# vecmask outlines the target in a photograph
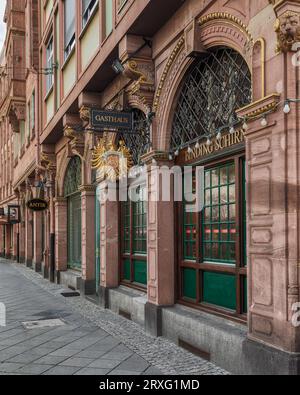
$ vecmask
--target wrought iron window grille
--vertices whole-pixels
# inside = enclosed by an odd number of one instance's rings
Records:
[[[222,133],[226,129],[233,128],[241,123],[236,114],[236,110],[249,104],[252,99],[252,85],[251,74],[247,64],[241,55],[233,49],[221,47],[213,50],[205,57],[197,60],[190,70],[182,86],[177,105],[173,122],[173,127],[171,141],[171,152],[187,147],[203,139],[208,139],[218,133]]]
[[[150,130],[153,117],[148,117],[141,111],[137,109],[133,109],[133,114],[134,122],[133,120],[134,125],[133,130],[129,132],[122,132],[122,131],[118,133],[118,140],[123,140],[130,152],[131,153],[134,165],[138,165],[141,164],[141,158],[143,154],[147,153],[151,146],[151,135]]]

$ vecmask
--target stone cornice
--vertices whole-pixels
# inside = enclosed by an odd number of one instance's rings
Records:
[[[275,93],[270,95],[258,100],[258,101],[250,103],[250,104],[236,111],[237,115],[241,118],[253,119],[262,115],[269,111],[276,110],[277,105],[280,101],[280,94]]]

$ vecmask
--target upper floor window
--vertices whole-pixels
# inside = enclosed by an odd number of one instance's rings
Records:
[[[52,89],[54,81],[53,67],[54,61],[53,42],[53,38],[51,38],[48,43],[46,50],[46,67],[47,71],[46,76],[46,91],[47,93]]]
[[[126,2],[127,4],[127,0],[118,0],[117,7],[118,7],[117,10],[120,11],[125,4]]]
[[[75,45],[75,23],[76,17],[75,19],[76,6],[75,8],[74,0],[65,0],[64,3],[64,40],[65,54],[65,58],[67,58],[72,51]]]
[[[98,2],[98,0],[82,0],[82,27],[85,27],[91,16]]]

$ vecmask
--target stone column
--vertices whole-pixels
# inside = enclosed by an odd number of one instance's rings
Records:
[[[32,267],[33,255],[33,247],[32,249],[33,240],[32,238],[33,234],[32,229],[33,231],[33,215],[32,211],[27,208],[26,207],[25,216],[25,262],[27,267]]]
[[[170,184],[171,188],[170,195],[170,201],[163,201],[162,196],[162,182],[160,174],[160,166],[170,167],[174,164],[169,161],[168,154],[152,152],[151,154],[145,156],[143,159],[148,166],[148,302],[146,306],[145,320],[146,330],[154,336],[162,336],[162,306],[173,306],[175,302],[175,289],[174,291],[175,279],[174,246],[174,207],[172,185],[172,180],[170,177]],[[156,165],[152,164],[155,159]]]
[[[68,258],[67,243],[67,199],[59,197],[54,199],[55,213],[55,277],[57,282],[60,283],[60,272],[67,271],[67,263]]]
[[[25,263],[25,223],[22,218],[21,221],[22,221],[19,225],[19,263]]]
[[[119,245],[120,241],[119,236],[119,205],[117,201],[105,201],[101,198],[100,203],[100,245],[101,267],[99,297],[100,305],[105,308],[109,307],[108,293],[109,289],[119,287]],[[102,192],[106,187],[106,182],[102,182],[99,187]]]
[[[18,255],[19,243],[18,228],[18,224],[14,224],[16,225],[13,225],[13,237],[12,254],[12,259],[15,261],[17,261]]]
[[[42,241],[42,217],[43,213],[39,212],[35,212],[33,215],[34,229],[34,240],[33,263],[33,267],[37,273],[41,271],[42,257],[42,245],[41,247]]]
[[[0,257],[4,257],[4,226],[2,225],[0,225]]]
[[[254,116],[254,120],[249,121],[249,129],[246,134],[247,176],[248,265],[249,271],[249,342],[245,344],[244,351],[248,358],[253,373],[263,371],[274,374],[279,371],[288,374],[299,374],[300,364],[300,326],[296,324],[294,315],[298,308],[299,298],[299,264],[300,258],[299,247],[300,231],[299,214],[300,156],[299,124],[300,114],[299,105],[290,103],[291,113],[284,114],[282,105],[277,104],[288,98],[299,98],[299,67],[294,67],[292,59],[293,53],[283,52],[272,60],[282,73],[283,93],[270,95],[259,100],[239,112],[242,117]],[[255,119],[259,114],[263,115],[268,109],[272,111],[267,116],[267,125],[261,122],[261,118]],[[273,81],[275,90],[277,81]]]
[[[91,295],[95,294],[96,289],[95,276],[95,187],[90,185],[81,187],[82,209],[82,275],[81,290],[82,294],[87,295]]]
[[[5,255],[6,259],[11,259],[11,225],[6,225],[5,230]]]

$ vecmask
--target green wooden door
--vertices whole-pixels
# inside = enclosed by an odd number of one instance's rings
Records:
[[[64,195],[67,199],[68,205],[68,233],[67,237],[68,247],[68,267],[77,270],[81,270],[82,253],[81,250],[81,236],[82,232],[81,225],[81,195],[80,191],[81,179],[81,161],[79,157],[73,157],[70,161],[66,172],[64,184]]]
[[[82,257],[81,248],[81,193],[70,196],[68,199],[68,266],[73,269],[80,270],[81,268],[81,261]]]

